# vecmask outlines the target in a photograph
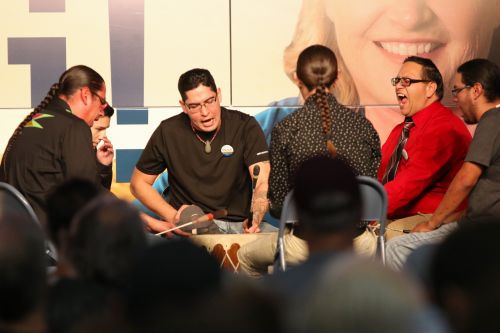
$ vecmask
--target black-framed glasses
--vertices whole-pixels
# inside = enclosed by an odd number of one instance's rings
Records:
[[[93,95],[97,97],[98,97],[99,100],[101,104],[101,105],[105,106],[104,105],[108,104],[105,98],[101,97],[100,95],[95,92],[91,90],[90,90],[92,94]]]
[[[197,112],[201,111],[202,107],[208,108],[214,105],[217,100],[217,96],[213,96],[203,101],[205,102],[197,103],[185,103],[186,106],[190,111]]]
[[[464,86],[459,88],[453,88],[451,91],[452,95],[455,97],[463,90],[467,88],[471,88],[473,86],[467,85]]]
[[[417,79],[413,79],[405,77],[395,77],[391,79],[391,83],[394,87],[395,86],[400,83],[403,87],[407,87],[414,83],[427,82],[431,82],[431,80]]]

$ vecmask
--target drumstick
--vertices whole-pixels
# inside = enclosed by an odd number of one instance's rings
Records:
[[[181,228],[187,226],[198,223],[210,221],[214,219],[222,217],[227,216],[227,210],[225,209],[221,209],[211,213],[208,213],[194,220],[175,227],[155,234],[157,236],[176,230]]]
[[[169,229],[166,230],[155,234],[157,236],[159,236],[166,233],[179,229],[183,227],[191,225],[195,223],[196,222],[192,221],[181,225],[179,225],[173,228]]]

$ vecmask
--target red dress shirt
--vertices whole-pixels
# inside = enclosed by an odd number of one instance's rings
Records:
[[[411,128],[408,140],[404,148],[405,152],[399,164],[395,178],[384,185],[388,195],[388,218],[394,219],[414,215],[418,213],[433,213],[441,201],[451,182],[461,166],[467,153],[471,140],[471,136],[463,121],[453,114],[451,110],[443,106],[440,102],[437,101],[416,113],[412,117],[415,126]],[[381,181],[391,156],[399,140],[403,126],[403,122],[394,128],[382,148],[382,161],[377,175]],[[465,208],[465,201],[459,209]]]

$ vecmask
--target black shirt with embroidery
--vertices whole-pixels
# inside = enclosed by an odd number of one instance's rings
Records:
[[[70,108],[67,103],[60,99],[55,97],[44,110],[37,114],[26,125],[3,160],[1,165],[0,180],[11,184],[23,194],[33,208],[36,214],[42,223],[46,223],[46,214],[45,201],[47,194],[64,181],[74,177],[84,178],[98,184],[99,180],[96,164],[96,156],[92,146],[92,139],[90,127],[80,118],[72,114]]]
[[[315,101],[315,97],[310,96],[302,108],[288,116],[275,127],[272,132],[270,148],[271,171],[269,182],[269,197],[271,205],[271,214],[276,217],[280,216],[284,199],[287,193],[294,187],[294,175],[301,163],[312,156],[323,155],[329,156],[326,146],[326,140],[322,129],[321,110]],[[366,118],[338,103],[333,95],[328,93],[327,97],[332,123],[331,138],[337,150],[337,157],[343,160],[353,168],[355,174],[376,177],[381,158],[380,139],[373,126]]]

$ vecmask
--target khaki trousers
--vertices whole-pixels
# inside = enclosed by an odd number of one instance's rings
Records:
[[[240,271],[250,276],[258,278],[268,273],[268,267],[273,264],[275,256],[277,244],[277,233],[273,233],[250,243],[245,244],[237,253],[240,266]],[[286,233],[284,237],[285,258],[287,265],[292,266],[297,265],[305,261],[309,254],[307,243],[303,240],[295,236],[291,233]],[[374,255],[376,251],[376,234],[367,228],[363,233],[354,239],[354,251],[358,254],[370,257]]]
[[[385,240],[389,240],[395,237],[407,234],[403,230],[407,231],[411,231],[416,225],[422,222],[429,221],[433,214],[427,214],[419,213],[419,214],[400,219],[394,220],[387,220],[387,226],[385,236]]]

